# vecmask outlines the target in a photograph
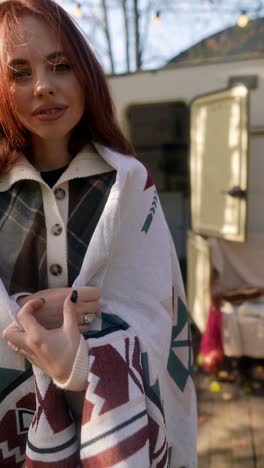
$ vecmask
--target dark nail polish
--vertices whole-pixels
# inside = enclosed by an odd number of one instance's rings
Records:
[[[78,298],[78,292],[75,290],[74,289],[71,295],[71,298],[70,298],[73,303],[76,303]]]

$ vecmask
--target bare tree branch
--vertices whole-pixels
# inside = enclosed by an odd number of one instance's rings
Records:
[[[139,20],[140,16],[139,15],[138,0],[133,0],[134,21],[135,41],[135,52],[136,64],[136,68],[137,70],[141,69],[142,63],[141,56],[140,43],[140,39]]]
[[[127,7],[127,0],[121,0],[121,5],[123,13],[124,26],[125,34],[125,39],[126,59],[126,67],[128,72],[130,72],[131,67],[130,64],[130,40],[129,21]]]
[[[104,22],[104,29],[107,42],[109,56],[111,67],[111,72],[114,73],[115,73],[115,67],[113,54],[112,43],[108,18],[108,13],[106,4],[106,0],[102,0],[102,6]]]

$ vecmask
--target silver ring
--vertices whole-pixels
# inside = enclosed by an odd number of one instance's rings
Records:
[[[91,323],[94,319],[94,314],[87,314],[85,315],[84,316],[84,325],[87,325]]]

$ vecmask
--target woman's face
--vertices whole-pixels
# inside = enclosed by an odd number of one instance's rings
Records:
[[[68,140],[72,130],[80,120],[84,112],[84,97],[83,92],[67,58],[64,54],[59,41],[55,34],[47,27],[45,23],[33,16],[28,15],[21,19],[18,29],[13,34],[11,46],[7,48],[7,57],[10,74],[11,89],[14,99],[17,115],[23,126],[31,132],[34,139],[43,139]]]

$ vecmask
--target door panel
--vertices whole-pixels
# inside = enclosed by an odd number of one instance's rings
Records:
[[[189,231],[187,241],[188,260],[187,267],[187,286],[188,308],[193,320],[196,324],[201,332],[205,330],[210,304],[210,289],[211,267],[211,263],[210,248],[206,239]]]
[[[197,98],[193,103],[191,109],[191,154],[190,158],[191,170],[191,206],[192,228],[196,233],[220,237],[235,241],[244,241],[246,236],[247,194],[248,137],[248,89],[241,85],[228,90]]]

